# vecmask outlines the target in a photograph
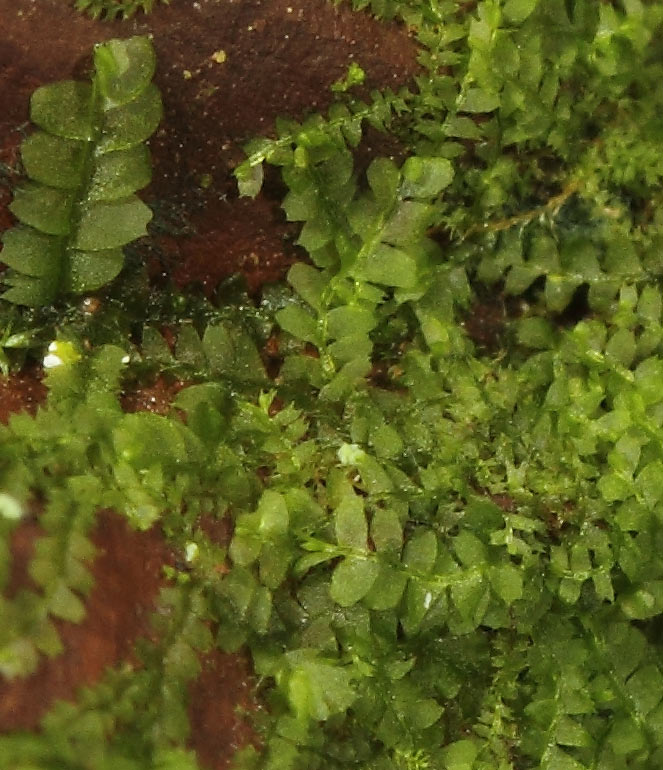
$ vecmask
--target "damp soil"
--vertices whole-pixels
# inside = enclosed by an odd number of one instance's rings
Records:
[[[301,118],[330,104],[329,85],[344,75],[353,59],[367,72],[366,90],[406,85],[417,71],[415,45],[403,25],[381,23],[323,0],[176,0],[126,22],[96,22],[73,11],[69,0],[0,0],[0,233],[14,223],[8,209],[10,185],[20,178],[19,144],[29,130],[29,98],[34,88],[53,81],[87,76],[92,44],[113,37],[151,33],[159,60],[156,81],[162,91],[166,116],[152,141],[153,183],[145,195],[155,212],[152,238],[143,247],[152,277],[171,276],[180,288],[212,293],[221,280],[240,271],[254,293],[265,283],[281,279],[291,264],[304,256],[294,244],[295,230],[285,221],[278,204],[282,193],[277,176],[270,176],[257,200],[238,199],[231,171],[242,157],[242,143],[258,134],[272,135],[277,115]],[[35,728],[54,700],[74,698],[79,687],[97,682],[107,665],[136,664],[131,652],[136,639],[151,635],[149,619],[159,587],[164,584],[163,567],[174,560],[158,527],[144,533],[133,532],[119,515],[106,511],[101,512],[92,538],[98,551],[92,566],[95,583],[86,602],[87,616],[81,624],[57,623],[66,649],[59,657],[42,662],[37,672],[26,679],[0,683],[0,732]],[[202,656],[200,677],[190,686],[191,743],[204,769],[224,770],[236,748],[253,739],[250,728],[240,713],[257,707],[247,659],[215,652]],[[0,380],[0,420],[6,422],[12,412],[34,411],[46,395],[38,368]],[[30,586],[28,566],[34,542],[40,533],[38,510],[14,532],[10,592]],[[124,409],[164,412],[178,387],[160,381],[125,395]],[[370,136],[363,153],[398,155],[398,147],[378,134]],[[200,522],[222,541],[230,535],[225,524]]]

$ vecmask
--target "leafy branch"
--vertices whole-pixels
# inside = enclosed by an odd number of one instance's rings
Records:
[[[112,40],[95,48],[95,72],[91,84],[67,81],[38,88],[31,98],[31,119],[41,128],[22,142],[21,151],[29,182],[16,190],[10,209],[22,224],[3,234],[2,261],[11,268],[2,278],[9,287],[2,296],[4,300],[20,305],[39,306],[51,304],[61,294],[92,291],[112,281],[124,265],[123,245],[145,234],[152,211],[133,194],[150,182],[149,153],[144,143],[161,120],[161,100],[157,89],[151,82],[156,59],[149,39],[137,37],[124,41]]]

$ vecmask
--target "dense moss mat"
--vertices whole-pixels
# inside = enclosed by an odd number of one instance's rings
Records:
[[[663,765],[663,678],[659,627],[663,608],[663,388],[661,156],[663,6],[634,0],[484,0],[478,3],[360,0],[354,7],[407,23],[421,46],[421,73],[409,89],[363,93],[359,61],[335,87],[336,101],[327,114],[277,122],[275,137],[251,140],[236,174],[242,194],[258,195],[267,164],[281,169],[286,218],[301,225],[298,241],[309,257],[291,268],[286,286],[265,287],[257,299],[231,281],[212,300],[151,288],[134,251],[95,312],[66,302],[30,311],[2,307],[13,327],[4,338],[7,368],[37,355],[46,357],[48,400],[35,416],[14,415],[0,437],[1,519],[4,551],[32,501],[39,500],[43,531],[29,569],[35,586],[0,604],[0,671],[22,677],[61,646],[52,618],[82,621],[90,578],[89,533],[99,509],[114,508],[139,530],[159,524],[178,557],[155,614],[155,639],[136,650],[142,666],[114,668],[74,704],[55,705],[38,733],[0,737],[0,755],[9,767],[192,770],[186,693],[205,649],[249,650],[263,707],[254,714],[257,743],[237,752],[236,770],[424,770],[647,770]],[[156,374],[179,384],[169,413],[125,413],[121,393]],[[403,158],[360,156],[366,127],[395,136]],[[207,536],[210,519],[233,523],[227,547]]]

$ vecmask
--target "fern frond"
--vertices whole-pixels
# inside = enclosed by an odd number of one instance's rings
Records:
[[[3,278],[8,290],[1,296],[14,304],[33,306],[50,305],[61,293],[94,291],[118,275],[124,263],[123,246],[144,234],[152,213],[134,193],[149,184],[151,174],[149,153],[144,143],[160,122],[162,109],[159,92],[151,82],[156,60],[151,42],[142,36],[124,40],[112,40],[95,48],[95,72],[91,83],[64,81],[37,88],[31,99],[31,119],[40,129],[23,142],[21,152],[29,181],[16,190],[10,208],[21,224],[5,233],[0,258],[10,269]]]
[[[159,1],[169,5],[170,0],[76,0],[74,7],[78,10],[86,13],[95,19],[100,19],[106,21],[125,20],[130,18],[138,12],[142,12],[146,14],[151,13],[155,6]]]

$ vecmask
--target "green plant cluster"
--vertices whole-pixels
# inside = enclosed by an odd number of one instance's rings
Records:
[[[68,80],[38,88],[31,97],[31,119],[40,129],[22,141],[21,158],[29,181],[15,190],[10,209],[21,224],[3,234],[3,262],[12,269],[2,277],[9,288],[2,296],[5,301],[36,307],[51,304],[60,294],[90,292],[115,278],[124,265],[123,246],[145,234],[152,212],[134,193],[149,184],[151,176],[150,160],[145,141],[159,125],[162,109],[159,91],[151,82],[155,66],[155,56],[151,42],[142,36],[123,41],[114,40],[95,47],[95,71],[91,84]]]
[[[139,12],[146,14],[151,13],[159,0],[74,0],[74,8],[90,16],[94,19],[100,19],[106,21],[125,20],[129,19]],[[169,4],[170,0],[160,0],[165,4]]]
[[[663,766],[663,561],[663,303],[661,297],[661,96],[663,7],[638,0],[485,0],[469,5],[444,0],[360,1],[352,5],[411,25],[420,44],[422,73],[410,88],[356,97],[357,68],[335,89],[336,101],[326,115],[278,122],[275,138],[254,139],[236,173],[243,194],[259,193],[265,162],[282,169],[285,216],[301,225],[298,242],[308,258],[290,269],[287,286],[267,288],[254,305],[241,296],[218,307],[181,298],[134,316],[139,335],[120,327],[84,353],[79,321],[62,315],[47,380],[50,398],[34,418],[16,414],[0,432],[0,516],[6,560],[10,534],[37,505],[45,531],[29,569],[39,590],[3,599],[0,671],[13,677],[31,673],[40,656],[60,651],[51,618],[82,619],[92,554],[88,537],[97,509],[112,506],[139,529],[159,523],[185,569],[171,570],[154,617],[160,641],[139,647],[143,668],[117,667],[73,704],[55,704],[38,733],[0,736],[0,757],[14,770],[195,769],[198,764],[187,748],[187,684],[198,674],[198,654],[212,647],[249,652],[263,709],[254,714],[257,741],[236,754],[235,770],[651,770]],[[167,415],[123,412],[120,391],[148,371],[186,380]],[[402,155],[357,162],[365,122],[398,138]],[[234,529],[227,547],[209,540],[202,519],[229,517]],[[502,310],[490,339],[476,332],[478,318]],[[167,316],[177,342],[172,350],[160,330]]]

